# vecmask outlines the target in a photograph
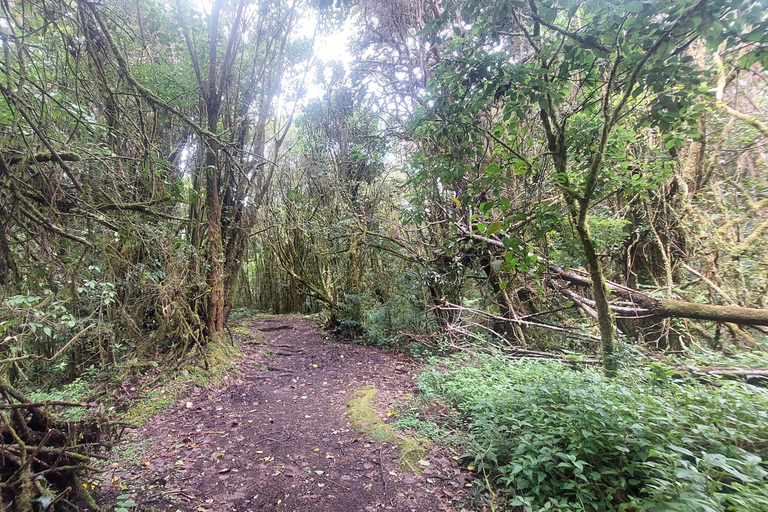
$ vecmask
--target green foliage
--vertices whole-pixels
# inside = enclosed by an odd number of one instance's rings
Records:
[[[382,276],[369,276],[369,278],[379,278],[377,289],[378,293],[370,292],[364,295],[345,294],[339,306],[339,326],[348,333],[354,336],[361,342],[384,348],[390,348],[401,343],[401,333],[420,333],[427,332],[433,328],[428,317],[424,315],[425,302],[422,289],[424,285],[421,281],[427,278],[412,270],[406,270],[388,282],[385,278],[393,273],[388,272]]]
[[[68,312],[63,301],[54,301],[51,293],[44,296],[22,295],[16,295],[5,298],[0,305],[0,335],[4,338],[9,337],[22,345],[25,338],[36,340],[54,335],[54,330],[69,330],[77,324],[75,317]]]
[[[440,428],[435,422],[421,418],[418,414],[412,411],[408,411],[401,415],[398,415],[398,419],[393,423],[394,428],[405,431],[409,431],[419,437],[435,441],[441,438]]]
[[[116,501],[114,512],[129,512],[129,509],[139,506],[133,500],[129,494],[123,494],[116,497],[117,503]]]
[[[59,388],[53,388],[46,390],[38,388],[34,388],[25,395],[33,402],[58,401],[83,402],[93,399],[93,391],[95,387],[96,380],[99,375],[99,371],[92,365],[82,376],[69,383],[63,385]],[[59,416],[68,421],[74,421],[82,419],[87,410],[80,407],[65,407],[61,412],[55,415]]]
[[[608,380],[591,370],[578,371],[556,362],[509,361],[499,357],[476,359],[457,357],[445,360],[434,360],[420,379],[420,389],[429,397],[443,399],[462,412],[470,431],[467,457],[511,506],[527,510],[695,510],[718,511],[732,510],[759,511],[768,508],[768,411],[768,395],[765,391],[740,382],[723,382],[716,386],[705,386],[690,380],[673,380],[668,369],[659,364],[649,369],[627,370],[620,379]]]

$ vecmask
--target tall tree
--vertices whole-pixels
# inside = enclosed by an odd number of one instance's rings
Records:
[[[442,60],[428,89],[426,134],[448,158],[443,184],[453,186],[473,165],[492,181],[504,165],[535,180],[549,174],[560,194],[589,272],[593,295],[591,308],[598,321],[607,373],[615,373],[615,323],[609,302],[603,265],[590,225],[593,208],[621,189],[654,188],[666,175],[653,170],[653,162],[644,169],[629,152],[635,131],[655,130],[671,152],[695,131],[704,74],[686,51],[700,37],[711,45],[739,43],[745,30],[754,35],[765,25],[765,17],[753,3],[707,2],[696,1],[671,4],[660,2],[494,2],[471,1],[452,3],[443,14],[444,29],[452,25],[453,31],[441,48],[455,58]],[[471,235],[486,244],[488,235],[502,234],[494,243],[508,249],[520,244],[508,231],[513,217],[505,216],[506,222],[478,223]],[[495,195],[472,200],[482,213],[509,209],[511,198],[498,195],[498,186]],[[759,45],[745,50],[757,60],[765,60],[764,46]],[[462,206],[463,190],[457,190],[457,206]],[[527,148],[539,146],[543,149],[532,154]]]
[[[118,64],[120,73],[146,101],[185,125],[190,135],[182,149],[193,156],[186,164],[191,167],[192,189],[189,213],[191,242],[196,251],[191,262],[193,273],[205,275],[205,285],[199,305],[199,313],[211,337],[221,333],[234,303],[243,254],[253,220],[252,211],[261,204],[273,178],[281,153],[281,148],[292,122],[294,108],[277,105],[286,74],[302,72],[296,66],[302,62],[308,62],[310,45],[295,36],[294,30],[301,14],[299,2],[264,1],[256,4],[242,0],[230,2],[217,0],[204,18],[193,14],[181,2],[177,2],[177,27],[184,40],[196,81],[198,111],[191,116],[177,107],[161,92],[141,83],[122,54],[100,10],[92,4],[86,3]]]

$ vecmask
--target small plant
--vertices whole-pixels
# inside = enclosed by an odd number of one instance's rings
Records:
[[[134,508],[138,506],[138,504],[132,500],[130,495],[126,494],[117,496],[117,502],[115,506],[114,512],[130,512],[129,508],[130,509]]]
[[[420,418],[418,414],[412,411],[408,411],[395,421],[393,427],[397,429],[411,432],[419,437],[431,440],[438,440],[441,436],[440,428],[435,422]]]

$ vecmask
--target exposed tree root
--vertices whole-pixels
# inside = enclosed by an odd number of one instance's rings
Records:
[[[45,403],[34,403],[4,380],[0,380],[0,434],[2,438],[2,448],[0,452],[0,508],[28,512],[43,510],[50,512],[79,510],[79,505],[86,505],[92,510],[99,510],[81,478],[99,470],[90,465],[91,458],[100,456],[83,452],[86,446],[98,445],[103,431],[97,419],[77,423],[57,424],[41,407],[56,405],[87,407],[87,404],[61,402]]]

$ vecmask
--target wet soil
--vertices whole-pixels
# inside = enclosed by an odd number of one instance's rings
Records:
[[[327,340],[308,318],[284,317],[257,317],[244,324],[252,333],[242,346],[245,356],[238,373],[228,378],[226,387],[212,390],[195,387],[171,409],[150,419],[145,426],[131,433],[125,441],[132,447],[108,464],[103,483],[105,509],[114,510],[120,502],[137,505],[130,510],[157,510],[206,512],[276,510],[329,512],[386,510],[401,511],[459,511],[466,508],[466,492],[471,476],[459,467],[457,450],[434,442],[415,468],[401,463],[397,444],[376,442],[351,426],[347,414],[349,395],[362,386],[373,385],[379,391],[373,404],[383,419],[388,420],[387,411],[404,403],[415,390],[413,376],[418,367],[409,358],[376,348]]]

